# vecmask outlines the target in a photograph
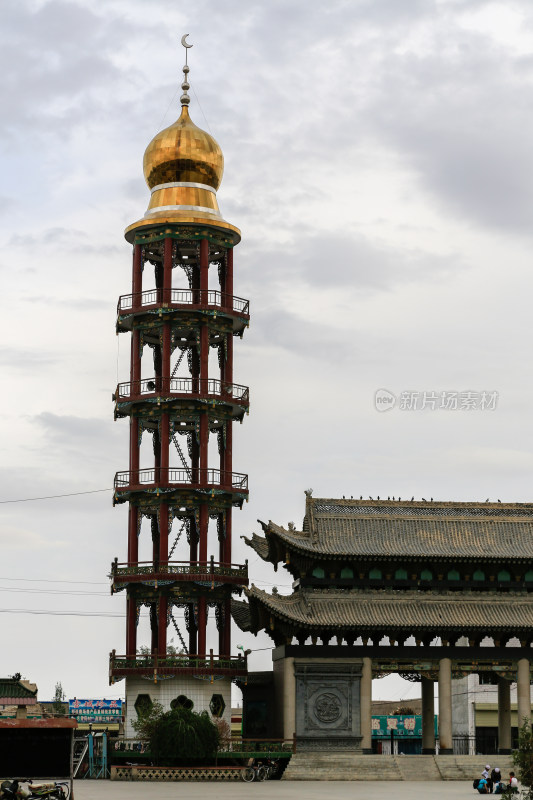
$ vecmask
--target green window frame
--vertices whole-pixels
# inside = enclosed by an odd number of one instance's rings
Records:
[[[341,571],[340,576],[341,579],[353,579],[354,575],[353,569],[348,567],[344,567]]]
[[[511,579],[510,573],[506,570],[500,570],[497,575],[497,580],[500,582],[509,582]]]
[[[382,572],[379,568],[374,568],[369,571],[368,576],[370,580],[381,580],[382,578]]]
[[[399,568],[395,571],[394,578],[398,580],[405,580],[408,578],[408,574],[406,570],[403,568]]]
[[[433,579],[433,575],[431,571],[429,569],[425,569],[421,571],[420,575],[420,579],[426,581],[430,581]]]
[[[477,569],[473,574],[473,580],[476,581],[484,581],[485,579],[485,574],[483,570],[479,569]]]
[[[454,569],[448,571],[447,578],[450,581],[456,581],[460,580],[460,575],[458,571]]]
[[[321,579],[325,578],[325,572],[324,568],[320,567],[315,567],[312,572],[312,576]]]

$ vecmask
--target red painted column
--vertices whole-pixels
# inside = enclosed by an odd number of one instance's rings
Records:
[[[200,537],[199,548],[199,562],[203,563],[207,563],[207,539],[208,517],[208,503],[201,503],[199,511]]]
[[[127,601],[127,618],[126,641],[126,655],[133,656],[136,654],[136,637],[137,631],[136,608],[136,603],[134,599],[128,596]]]
[[[161,425],[160,429],[161,443],[161,452],[159,476],[159,482],[164,485],[167,485],[169,481],[169,437],[170,433],[169,424],[169,413],[164,413],[161,417]]]
[[[232,310],[233,306],[233,248],[228,248],[226,252],[226,264],[224,286],[223,290],[226,294],[225,305],[228,310]]]
[[[130,380],[131,386],[130,390],[132,395],[137,395],[140,391],[141,369],[140,331],[137,329],[133,329],[131,337],[131,351],[130,374]]]
[[[221,545],[221,552],[223,549],[223,556],[221,553],[221,561],[226,564],[231,564],[232,552],[232,510],[230,506],[226,511],[225,537]],[[225,610],[223,627],[222,646],[219,653],[226,655],[230,655],[231,651],[231,599],[229,596],[224,603]]]
[[[151,653],[154,654],[158,648],[158,625],[157,606],[154,604],[152,604],[153,612],[151,608],[150,614],[151,634]]]
[[[219,654],[222,656],[229,656],[231,652],[231,598],[228,597],[223,603],[223,621],[221,629],[219,631]]]
[[[172,263],[173,241],[171,237],[166,237],[164,241],[163,268],[163,303],[168,305],[171,301],[172,275]]]
[[[206,652],[207,605],[206,596],[200,596],[198,603],[198,630],[197,634],[198,638],[198,645],[197,647],[199,655],[205,655]]]
[[[159,556],[160,564],[164,565],[168,563],[168,542],[169,520],[169,508],[168,503],[162,502],[160,506],[159,527]]]
[[[194,605],[191,603],[189,606],[189,611],[191,619],[191,630],[189,630],[189,654],[194,655],[198,653],[197,646],[197,630],[194,624]]]
[[[130,416],[130,449],[129,458],[130,484],[135,485],[139,480],[139,417]],[[139,516],[139,509],[130,503],[128,519],[128,564],[135,565],[139,559],[139,546],[137,532],[137,524]],[[140,336],[139,331],[133,331],[131,338],[130,381],[132,393],[135,391],[135,383],[140,377]],[[138,263],[140,264],[140,246],[137,252],[137,245],[134,254],[134,279],[136,274],[135,265],[137,253],[139,253]]]
[[[209,244],[207,239],[202,239],[200,243],[200,303],[203,305],[207,305],[208,301],[208,287],[209,279],[208,281],[209,259]]]
[[[137,330],[133,330],[131,338],[130,380],[131,394],[137,394],[140,390],[141,364],[140,341],[140,332]],[[137,417],[130,416],[130,440],[129,457],[130,483],[134,484],[138,482],[138,475],[134,474],[139,470],[139,421]]]
[[[169,459],[170,437],[170,420],[168,412],[163,412],[161,416],[160,433],[160,460],[159,481],[163,484],[168,484],[169,480]],[[170,369],[171,347],[171,322],[165,322],[163,326],[162,339],[162,363],[161,367],[162,379],[162,391],[167,393],[170,389]]]
[[[137,533],[138,527],[138,518],[139,510],[137,506],[130,504],[129,508],[128,523],[128,565],[133,566],[137,564],[138,560],[138,537]]]
[[[165,656],[167,651],[167,617],[168,601],[166,596],[160,595],[159,599],[158,618],[158,652],[160,656]]]
[[[132,281],[133,310],[141,309],[142,301],[142,246],[138,244],[134,245],[133,258]]]
[[[209,354],[209,331],[206,323],[204,324],[200,330],[200,393],[205,395],[208,394],[208,382],[209,374],[208,376]]]
[[[172,336],[171,323],[166,321],[163,325],[162,338],[162,362],[161,367],[162,389],[163,392],[169,392],[170,388],[170,377],[171,371],[170,367],[171,359],[171,338]]]
[[[207,601],[205,595],[201,595],[198,601],[198,630],[197,634],[198,638],[198,654],[205,655],[206,651],[207,605]],[[200,539],[199,546],[199,556],[198,560],[202,563],[207,563],[207,548],[208,516],[208,503],[202,503],[199,512]]]
[[[229,596],[224,602],[224,620],[220,634],[220,654],[229,656],[231,652],[231,600]],[[220,546],[220,562],[231,565],[232,551],[232,510],[231,506],[226,510],[225,527],[225,536]],[[232,475],[232,444],[233,422],[229,420],[226,424],[226,439],[223,454],[223,466],[225,483],[231,487]],[[233,311],[233,249],[227,249],[226,255],[225,285],[224,285],[226,309]],[[233,347],[234,341],[233,334],[229,333],[226,338],[226,346],[225,359],[223,363],[223,381],[228,384],[233,384]]]
[[[130,419],[130,445],[129,460],[130,480],[130,484],[134,485],[138,483],[139,457],[140,448],[139,443],[139,418],[132,416]]]

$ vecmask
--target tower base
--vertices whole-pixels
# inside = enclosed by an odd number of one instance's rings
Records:
[[[187,676],[161,680],[156,683],[137,676],[126,677],[126,701],[125,734],[126,738],[137,738],[137,734],[132,724],[138,717],[137,709],[149,702],[159,702],[163,707],[164,711],[170,711],[172,701],[185,698],[193,703],[192,710],[196,712],[206,711],[211,715],[225,720],[231,728],[231,679],[227,676],[213,681]]]

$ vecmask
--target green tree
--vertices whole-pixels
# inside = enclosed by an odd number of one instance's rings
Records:
[[[529,722],[525,722],[519,730],[518,748],[513,753],[513,760],[518,774],[518,778],[523,787],[522,794],[522,800],[533,800],[533,730],[532,726]]]
[[[138,720],[132,723],[139,737],[148,741],[151,755],[157,765],[171,766],[178,763],[209,760],[215,758],[220,740],[219,730],[212,721],[207,711],[198,713],[182,707],[177,707],[164,713],[161,704],[155,703],[145,713],[141,712]]]
[[[54,713],[59,714],[65,714],[65,709],[63,704],[65,699],[65,694],[61,682],[57,682],[55,686],[53,705]]]

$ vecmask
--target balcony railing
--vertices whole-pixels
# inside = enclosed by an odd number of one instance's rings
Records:
[[[145,309],[163,304],[170,307],[185,307],[202,308],[206,307],[228,311],[249,316],[249,300],[223,293],[217,290],[165,289],[155,289],[139,293],[122,295],[119,299],[117,309],[118,314],[128,311]]]
[[[132,382],[126,382],[118,384],[114,398],[119,401],[144,396],[154,396],[167,391],[171,394],[202,395],[245,404],[249,401],[249,388],[241,385],[229,383],[216,379],[194,379],[189,377],[171,378],[164,379],[156,377]]]
[[[222,577],[239,579],[246,582],[248,578],[248,565],[225,564],[212,561],[206,562],[187,562],[183,561],[152,563],[154,562],[138,562],[134,564],[119,563],[114,561],[111,568],[113,579],[129,578],[136,576],[155,575],[197,577],[203,580],[215,580]]]
[[[252,739],[232,738],[221,739],[218,749],[218,754],[233,754],[237,756],[253,757],[276,756],[288,756],[296,751],[296,739],[275,739],[271,738],[265,739],[258,738]],[[145,754],[150,755],[149,742],[147,740],[118,736],[113,743],[114,757],[122,753],[127,757]]]
[[[193,674],[216,675],[247,675],[247,658],[242,656],[229,656],[215,655],[211,652],[207,655],[193,655],[185,654],[160,656],[156,653],[147,655],[117,655],[113,650],[110,655],[110,678],[120,678],[132,674],[158,677],[165,675]]]
[[[296,739],[275,739],[271,738],[265,739],[258,738],[254,739],[231,738],[222,739],[218,747],[218,754],[230,754],[243,757],[288,756],[296,751]],[[118,736],[113,743],[114,756],[122,754],[127,757],[134,755],[150,755],[149,742],[147,740]]]
[[[248,475],[223,471],[217,469],[152,468],[130,471],[116,472],[114,483],[115,490],[119,491],[138,486],[147,487],[151,485],[168,487],[179,486],[195,487],[202,488],[207,486],[220,488],[222,490],[233,490],[248,491]]]

